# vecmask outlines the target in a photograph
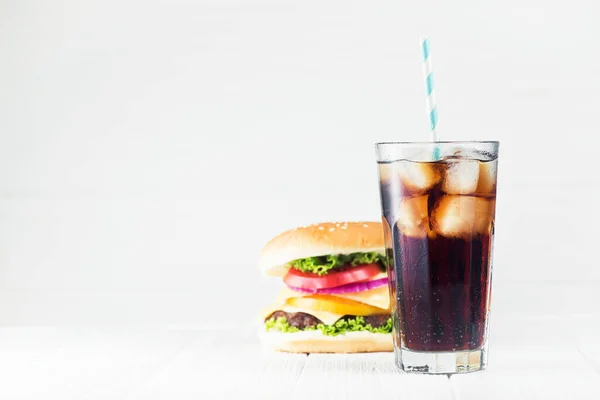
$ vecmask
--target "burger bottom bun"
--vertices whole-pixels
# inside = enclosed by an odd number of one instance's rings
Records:
[[[319,331],[305,331],[293,333],[273,332],[266,332],[263,327],[260,332],[261,341],[264,347],[273,350],[294,353],[353,353],[376,352],[388,352],[393,351],[393,344],[392,335],[388,334],[365,332],[350,332],[343,335],[331,336],[324,335]]]

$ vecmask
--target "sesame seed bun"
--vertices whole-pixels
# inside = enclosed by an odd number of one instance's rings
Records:
[[[353,353],[376,352],[389,352],[393,351],[393,340],[391,334],[364,332],[349,332],[343,335],[331,336],[327,336],[318,331],[305,331],[292,333],[272,332],[268,332],[263,329],[260,333],[261,342],[264,348],[278,351],[294,353]]]
[[[283,232],[267,243],[260,253],[258,263],[259,268],[264,275],[271,276],[284,276],[286,271],[285,265],[291,261],[302,258],[321,256],[332,254],[349,254],[359,252],[376,252],[385,254],[382,222],[364,221],[362,222],[324,222]]]

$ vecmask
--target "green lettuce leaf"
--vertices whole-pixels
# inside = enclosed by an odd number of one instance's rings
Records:
[[[298,332],[299,329],[290,325],[285,317],[280,317],[276,319],[275,318],[271,318],[265,321],[265,326],[268,331],[277,331],[289,333]]]
[[[315,327],[309,327],[304,330],[320,330],[323,335],[332,336],[342,335],[349,332],[367,331],[373,333],[392,333],[392,323],[391,318],[388,318],[385,325],[373,328],[370,324],[365,324],[364,318],[360,316],[355,316],[357,317],[346,319],[340,319],[332,325],[319,324]],[[288,333],[299,332],[298,328],[290,326],[286,318],[284,317],[280,317],[276,319],[272,318],[265,322],[266,329],[269,331],[276,331]]]
[[[354,266],[366,264],[377,263],[385,270],[385,256],[376,252],[358,252],[360,253],[330,255],[304,258],[295,260],[288,263],[288,266],[292,267],[300,271],[314,273],[321,276],[326,274],[333,269],[339,267],[346,265],[350,265]]]

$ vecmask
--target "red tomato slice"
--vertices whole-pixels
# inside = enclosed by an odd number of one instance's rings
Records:
[[[282,280],[290,286],[311,289],[331,288],[351,283],[364,281],[380,273],[381,269],[378,264],[372,263],[332,272],[322,276],[312,273],[302,272],[291,267]]]

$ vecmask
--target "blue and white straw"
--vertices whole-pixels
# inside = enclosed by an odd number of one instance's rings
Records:
[[[438,141],[437,132],[436,130],[438,121],[437,106],[435,98],[435,92],[430,47],[428,36],[421,39],[421,45],[423,57],[423,73],[425,78],[426,96],[426,103],[427,111],[430,122],[431,139],[434,143]],[[440,156],[439,151],[439,147],[436,146],[434,153],[434,158],[438,160]]]

